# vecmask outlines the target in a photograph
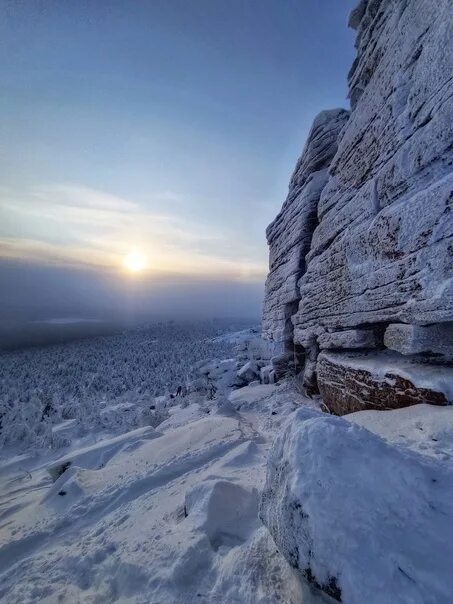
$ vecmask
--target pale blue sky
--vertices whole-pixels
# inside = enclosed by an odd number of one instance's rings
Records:
[[[146,1],[30,0],[26,2],[1,2],[0,71],[2,86],[0,101],[0,251],[4,255],[57,264],[115,266],[134,245],[144,251],[151,270],[260,281],[266,271],[267,255],[264,230],[285,199],[289,177],[314,116],[322,109],[346,105],[346,75],[354,57],[353,32],[347,29],[347,15],[357,0],[152,0]]]

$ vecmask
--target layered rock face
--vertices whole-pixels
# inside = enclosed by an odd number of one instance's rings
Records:
[[[352,112],[331,148],[337,151],[328,170],[328,177],[316,201],[308,202],[298,193],[288,199],[276,220],[268,229],[271,260],[264,309],[264,337],[280,341],[290,338],[308,352],[303,382],[308,391],[332,392],[333,370],[326,371],[318,357],[320,350],[369,350],[387,347],[403,355],[440,354],[447,365],[453,357],[452,333],[453,299],[453,0],[362,0],[351,16],[350,25],[357,29],[357,56],[348,78]],[[390,408],[408,403],[411,397],[390,397],[385,398]],[[361,406],[367,403],[360,390],[350,395],[359,397]],[[292,314],[293,334],[288,319],[299,299],[298,310]],[[336,407],[337,413],[348,412],[350,405]],[[375,381],[374,399],[379,396],[379,381]],[[345,367],[346,354],[336,367]],[[418,388],[413,382],[404,389]],[[329,384],[322,383],[328,373]]]
[[[321,193],[328,180],[328,168],[337,150],[337,140],[348,118],[348,112],[342,109],[321,112],[315,119],[303,152],[298,161],[290,182],[288,195],[280,213],[267,229],[267,238],[270,250],[270,271],[267,279],[263,318],[263,336],[273,343],[273,352],[280,355],[293,347],[293,327],[291,318],[297,310],[300,299],[298,281],[305,270],[305,256],[309,252],[313,233],[317,224],[317,208]]]
[[[370,323],[399,321],[421,324],[450,320],[453,313],[453,220],[451,214],[453,207],[453,3],[449,0],[413,0],[409,1],[382,0],[365,3],[357,37],[358,56],[349,76],[349,86],[353,110],[332,165],[330,179],[321,196],[318,210],[320,223],[315,232],[307,260],[308,266],[300,286],[301,302],[295,321],[297,340],[299,332],[321,327],[344,328]]]
[[[438,405],[447,405],[449,400],[453,400],[453,372],[448,366],[427,364],[415,359],[402,358],[398,355],[383,351],[376,354],[324,352],[318,357],[317,372],[320,392],[325,404],[330,412],[339,415],[360,411],[365,409],[388,410],[423,403]]]

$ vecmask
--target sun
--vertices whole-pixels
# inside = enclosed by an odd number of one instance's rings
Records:
[[[134,273],[138,273],[144,270],[146,264],[146,260],[144,254],[137,249],[133,249],[129,254],[124,257],[123,262],[124,267],[130,272]]]

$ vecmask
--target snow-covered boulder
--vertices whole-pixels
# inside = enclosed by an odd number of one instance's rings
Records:
[[[216,359],[207,362],[203,362],[192,368],[192,378],[188,385],[189,391],[198,392],[206,395],[211,398],[217,394],[223,393],[234,387],[240,386],[244,381],[238,377],[238,361],[234,358],[220,360]]]
[[[453,557],[453,466],[388,443],[374,434],[341,418],[299,410],[292,416],[285,429],[274,443],[268,463],[267,477],[260,508],[260,515],[283,555],[309,581],[339,601],[349,604],[441,604],[453,601],[453,585],[451,579],[451,561]]]
[[[263,384],[274,384],[276,380],[276,377],[275,372],[272,365],[268,365],[266,366],[261,368],[260,373],[260,382]]]
[[[237,374],[238,378],[246,383],[250,383],[260,377],[260,369],[255,361],[250,360],[242,366],[239,370]]]

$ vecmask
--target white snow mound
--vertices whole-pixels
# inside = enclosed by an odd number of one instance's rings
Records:
[[[452,601],[451,562],[453,555],[453,465],[386,442],[378,436],[342,418],[330,416],[307,417],[307,412],[296,412],[289,420],[285,429],[274,443],[268,463],[266,484],[262,498],[260,513],[279,549],[290,563],[301,571],[308,580],[345,604],[401,604],[443,604]]]

